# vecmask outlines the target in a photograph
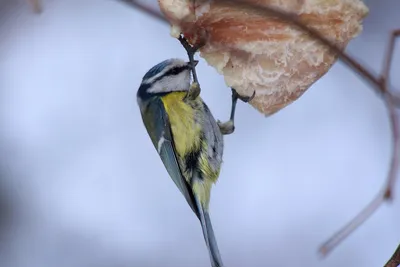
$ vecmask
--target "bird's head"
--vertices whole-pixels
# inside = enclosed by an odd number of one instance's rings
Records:
[[[190,63],[180,59],[172,58],[159,63],[151,68],[143,77],[142,82],[138,91],[138,97],[152,96],[153,95],[173,92],[180,91],[187,91],[190,86],[191,74],[191,70]],[[199,61],[195,61],[196,66]]]

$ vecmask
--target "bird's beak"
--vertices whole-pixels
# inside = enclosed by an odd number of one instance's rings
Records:
[[[198,66],[197,65],[199,61],[197,60],[193,60],[194,66]],[[186,63],[188,64],[189,65],[190,65],[190,61]]]

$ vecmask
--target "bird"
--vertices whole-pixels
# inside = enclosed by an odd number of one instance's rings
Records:
[[[218,247],[211,222],[209,208],[211,189],[218,179],[223,159],[224,142],[223,135],[232,133],[234,129],[233,117],[234,113],[234,106],[239,98],[244,101],[251,99],[239,96],[233,88],[231,119],[226,123],[217,122],[208,107],[199,94],[199,85],[195,82],[191,83],[191,69],[198,64],[197,60],[187,62],[178,58],[172,58],[163,61],[152,67],[143,77],[137,93],[137,101],[145,128],[169,175],[185,198],[190,207],[200,221],[205,242],[207,246],[212,267],[224,267]]]

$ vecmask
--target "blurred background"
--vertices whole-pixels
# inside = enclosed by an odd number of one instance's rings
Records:
[[[136,91],[147,69],[167,58],[176,57],[187,58],[178,41],[169,36],[169,26],[114,0],[90,0],[80,1],[42,0],[44,9],[38,16],[24,0],[1,0],[0,6],[0,267],[115,267],[142,266],[209,267],[209,259],[199,222],[167,174],[143,126],[136,100]],[[272,117],[266,118],[249,105],[238,103],[235,134],[225,138],[224,162],[219,181],[213,190],[210,209],[214,228],[223,260],[227,267],[348,266],[378,267],[384,265],[400,242],[400,182],[396,186],[394,203],[382,206],[372,217],[325,259],[317,255],[318,246],[361,210],[381,188],[388,172],[391,150],[391,132],[386,109],[382,101],[367,84],[345,66],[339,62],[298,100]],[[371,12],[365,21],[363,33],[349,44],[347,51],[375,72],[380,72],[390,31],[400,27],[400,2],[396,0],[367,0]],[[203,59],[197,67],[202,87],[202,95],[216,118],[225,120],[229,117],[231,95],[222,78]],[[392,74],[392,85],[400,87],[400,42],[398,42]],[[157,1],[144,1],[157,8]]]

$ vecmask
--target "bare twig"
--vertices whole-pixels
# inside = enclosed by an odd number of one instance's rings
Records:
[[[194,58],[195,53],[197,52],[199,48],[194,46],[191,46],[187,40],[181,35],[178,39],[182,45],[185,49],[188,55],[189,59],[192,69],[193,80],[196,84],[197,82],[197,86],[200,86],[200,84],[198,80],[196,71],[195,67]]]
[[[393,135],[394,142],[392,156],[391,165],[385,186],[371,202],[353,219],[336,233],[320,247],[320,252],[324,255],[326,255],[333,250],[333,249],[353,232],[375,212],[385,201],[390,200],[393,195],[392,190],[398,174],[399,151],[400,151],[399,141],[400,139],[399,132],[398,117],[396,113],[397,111],[392,103],[389,104],[391,100],[389,98],[386,103],[389,110]]]
[[[383,72],[381,77],[382,81],[386,83],[386,88],[390,88],[390,72],[392,64],[392,60],[394,55],[394,50],[396,41],[400,36],[400,29],[398,29],[393,31],[390,37],[389,44],[386,54],[385,62],[384,63]],[[394,102],[398,107],[400,104],[400,92],[392,92]]]
[[[384,201],[391,199],[393,186],[397,178],[400,158],[400,139],[398,115],[396,111],[396,106],[400,106],[400,96],[396,95],[392,91],[388,89],[389,81],[390,71],[396,38],[400,36],[400,29],[393,32],[390,41],[386,56],[385,64],[381,76],[375,74],[328,40],[318,32],[310,28],[301,22],[297,15],[286,12],[270,7],[260,6],[249,2],[245,0],[216,0],[227,3],[233,3],[239,7],[254,10],[258,12],[263,11],[266,15],[278,17],[295,27],[305,32],[325,46],[350,68],[361,76],[365,80],[373,86],[374,90],[380,94],[388,110],[393,138],[393,145],[392,158],[388,176],[384,187],[368,206],[350,222],[339,231],[320,248],[320,252],[325,256],[350,234],[361,224],[367,220],[381,205]],[[164,17],[160,18],[158,12],[150,9],[141,7],[133,0],[119,0],[129,4],[151,15],[158,13],[157,18],[168,23]]]
[[[399,245],[394,253],[387,263],[383,266],[385,267],[396,267],[400,266],[400,245]]]
[[[399,122],[397,116],[397,112],[394,106],[400,103],[398,98],[394,97],[391,98],[388,94],[386,101],[389,106],[389,111],[392,125],[392,129],[394,137],[394,148],[391,166],[387,184],[387,188],[385,194],[385,199],[391,199],[393,194],[392,189],[393,188],[397,178],[400,158],[399,154],[400,152]],[[390,92],[390,73],[392,65],[392,61],[394,54],[394,49],[397,38],[400,37],[400,29],[393,31],[390,37],[389,45],[387,50],[383,69],[381,77],[382,87],[387,91],[385,92]]]
[[[389,172],[384,187],[372,201],[372,202],[363,209],[356,217],[343,227],[321,246],[320,251],[323,255],[325,255],[332,251],[335,247],[347,237],[372,215],[385,201],[390,200],[393,196],[393,189],[399,172],[400,150],[400,135],[399,130],[400,128],[398,114],[395,105],[395,99],[389,93],[388,86],[392,59],[394,51],[394,46],[396,38],[399,35],[400,29],[392,33],[386,55],[380,81],[380,88],[384,93],[383,98],[387,107],[389,115],[392,133],[393,144],[391,162]]]

